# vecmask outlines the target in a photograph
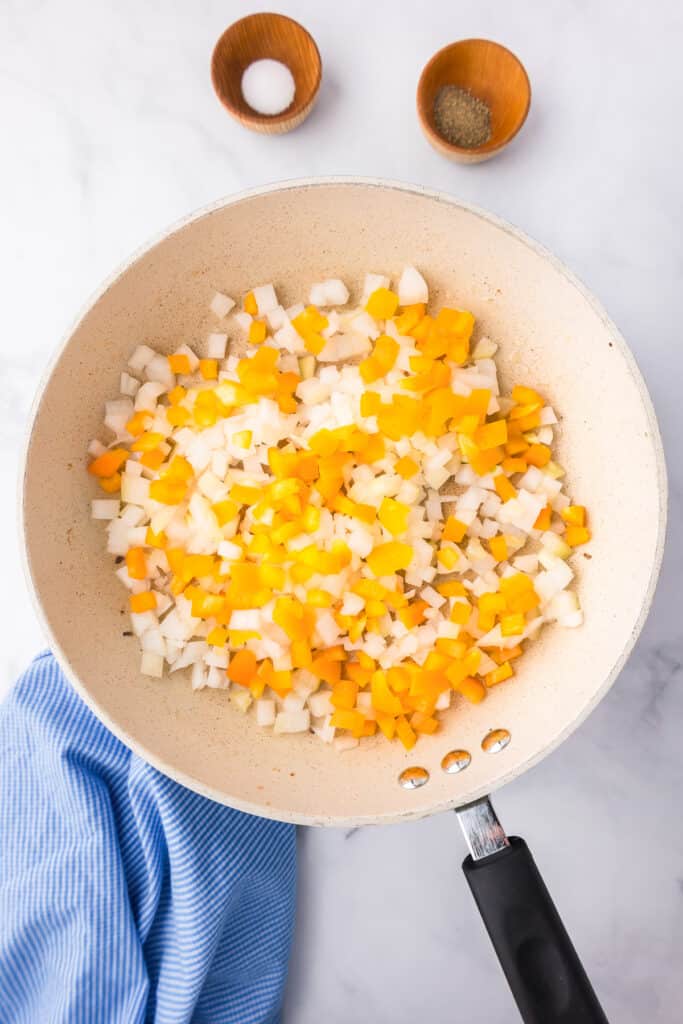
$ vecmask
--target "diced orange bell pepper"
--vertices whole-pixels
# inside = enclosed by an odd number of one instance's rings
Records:
[[[494,477],[494,486],[497,493],[503,502],[509,501],[517,496],[517,491],[506,476],[501,472]]]
[[[404,479],[409,479],[415,475],[416,475],[419,470],[419,466],[413,459],[408,456],[404,456],[397,460],[394,469]]]
[[[133,436],[138,436],[144,432],[146,421],[154,415],[151,412],[146,410],[137,411],[126,424],[126,431]]]
[[[168,361],[171,372],[175,374],[187,375],[191,373],[191,367],[188,355],[183,353],[178,353],[168,356]]]
[[[386,673],[380,669],[372,673],[371,683],[372,706],[376,711],[391,715],[396,715],[401,713],[402,707],[401,703],[397,696],[393,694],[388,684]]]
[[[548,503],[541,511],[538,515],[534,523],[534,529],[545,531],[550,529],[552,517],[552,506]]]
[[[154,609],[157,605],[157,601],[156,594],[152,591],[144,591],[137,594],[131,594],[129,600],[130,608],[133,613],[143,613]]]
[[[332,695],[330,699],[333,706],[338,709],[343,709],[350,710],[355,707],[358,690],[358,684],[350,679],[342,679],[334,685]]]
[[[522,406],[527,405],[536,405],[541,406],[544,404],[544,400],[538,392],[528,387],[521,385],[515,385],[512,391],[512,398],[515,403]]]
[[[115,493],[120,490],[122,479],[120,473],[115,473],[112,477],[99,478],[99,486],[107,493]]]
[[[459,543],[463,540],[467,531],[467,525],[453,516],[449,516],[444,527],[442,538],[444,540]]]
[[[248,687],[252,681],[257,671],[257,661],[253,652],[246,649],[241,649],[235,653],[230,661],[227,671],[228,676],[230,680],[243,686]]]
[[[508,558],[508,549],[506,540],[504,535],[498,535],[489,539],[489,550],[498,563],[504,561]]]
[[[533,443],[524,454],[525,459],[528,464],[540,468],[546,465],[550,461],[551,451],[549,447],[543,444]]]
[[[90,462],[88,468],[88,472],[92,475],[104,478],[110,477],[114,475],[128,458],[129,454],[127,450],[123,449],[110,449]]]
[[[218,376],[218,361],[215,359],[210,359],[200,359],[199,364],[200,373],[203,379],[208,380],[217,380]]]
[[[415,731],[419,734],[434,734],[439,728],[439,723],[438,719],[417,710],[411,717],[410,724]]]
[[[126,566],[128,574],[131,579],[140,580],[146,579],[147,571],[145,553],[143,549],[139,547],[133,547],[128,550],[126,554]]]
[[[365,716],[360,712],[355,710],[337,709],[332,715],[330,721],[330,725],[334,727],[351,731],[352,735],[358,738],[362,737],[365,721]]]
[[[501,465],[503,470],[508,476],[516,473],[524,473],[528,467],[525,459],[521,457],[508,456],[503,461]]]
[[[310,671],[321,679],[335,687],[341,678],[341,663],[330,656],[328,651],[313,658],[311,664]]]
[[[180,385],[177,385],[169,391],[167,396],[170,404],[173,405],[178,405],[187,394],[187,390]]]
[[[164,453],[161,449],[156,449],[151,451],[147,451],[142,454],[139,462],[148,469],[157,470],[163,463],[166,457]]]

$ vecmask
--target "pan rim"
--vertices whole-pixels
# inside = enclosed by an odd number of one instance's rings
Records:
[[[80,697],[101,722],[128,748],[161,772],[187,788],[219,803],[258,816],[300,825],[336,827],[350,827],[407,822],[458,808],[460,800],[442,800],[427,808],[371,815],[327,817],[275,810],[254,802],[235,798],[202,783],[165,760],[153,755],[127,731],[119,727],[82,684],[49,624],[33,576],[26,535],[26,481],[29,457],[36,418],[53,371],[82,321],[105,294],[130,268],[158,244],[218,210],[270,193],[329,186],[362,186],[396,191],[455,206],[488,222],[520,242],[551,265],[586,301],[606,329],[627,366],[645,410],[656,467],[658,496],[657,539],[649,577],[636,622],[611,670],[587,703],[569,723],[523,763],[496,779],[493,785],[479,787],[467,796],[469,802],[491,793],[533,767],[554,750],[580,726],[606,695],[624,666],[642,630],[652,604],[662,564],[666,533],[668,498],[668,484],[664,450],[654,406],[638,364],[623,336],[602,305],[588,288],[558,257],[520,229],[495,214],[476,205],[462,201],[446,192],[396,180],[369,176],[333,175],[281,180],[228,195],[196,209],[160,231],[132,252],[92,293],[62,336],[42,374],[30,410],[19,464],[17,508],[21,564],[37,619],[61,668]]]

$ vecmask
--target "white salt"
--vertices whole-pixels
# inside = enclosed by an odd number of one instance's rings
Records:
[[[285,64],[272,59],[262,59],[253,62],[245,70],[242,77],[241,88],[244,99],[249,106],[258,113],[271,116],[281,113],[291,105],[295,94],[295,82],[291,72]]]

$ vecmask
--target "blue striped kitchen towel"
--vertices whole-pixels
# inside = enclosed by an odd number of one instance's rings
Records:
[[[52,655],[44,653],[31,664],[0,709],[0,1023],[5,1024],[182,1024],[245,1024],[278,1022],[293,928],[296,864],[294,827],[246,815],[201,797],[168,779],[132,753],[108,732],[69,686]]]

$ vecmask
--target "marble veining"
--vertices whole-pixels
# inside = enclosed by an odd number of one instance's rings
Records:
[[[683,269],[680,172],[683,156],[675,103],[683,94],[683,17],[677,4],[664,0],[654,9],[641,2],[547,3],[464,0],[456,7],[438,1],[395,3],[348,0],[341,6],[294,0],[279,9],[301,20],[317,38],[325,68],[320,100],[309,120],[295,134],[274,138],[251,135],[229,119],[210,91],[209,60],[213,43],[228,22],[260,5],[213,0],[106,4],[6,0],[0,7],[0,116],[4,141],[0,172],[3,224],[0,258],[3,285],[0,378],[0,517],[5,538],[0,613],[7,629],[0,659],[0,689],[4,691],[43,641],[23,581],[15,530],[15,490],[19,455],[33,392],[57,341],[93,289],[134,247],[186,212],[226,193],[280,178],[341,172],[385,176],[442,188],[515,222],[563,258],[601,299],[631,344],[652,393],[667,448],[671,490],[669,535],[662,576],[650,619],[626,668],[605,701],[559,751],[495,798],[503,825],[526,836],[613,1022],[672,1024],[680,1019],[683,946],[683,826],[680,815],[683,631],[681,615],[683,481],[680,324]],[[401,826],[330,831],[301,830],[297,933],[284,1013],[287,1024],[469,1020],[473,1024],[515,1021],[514,1008],[459,870],[465,849],[453,814]],[[422,140],[414,110],[414,91],[421,67],[436,48],[457,36],[487,36],[508,44],[525,61],[534,88],[531,115],[521,135],[503,156],[476,168],[451,166]]]

